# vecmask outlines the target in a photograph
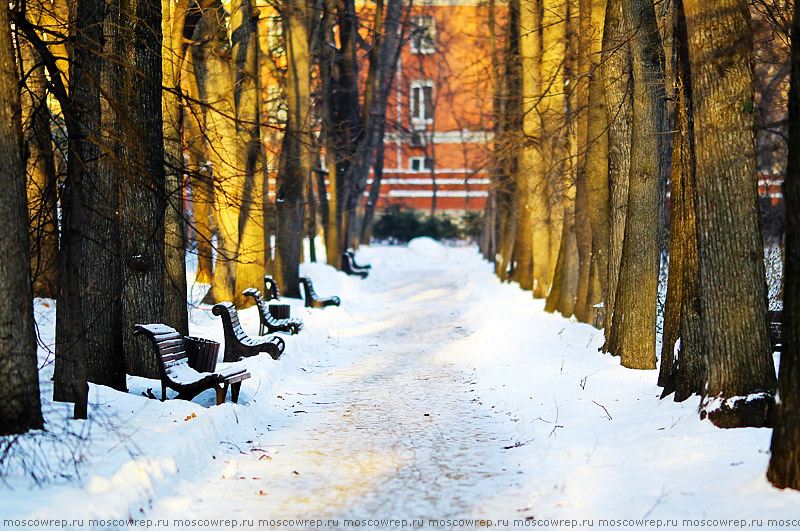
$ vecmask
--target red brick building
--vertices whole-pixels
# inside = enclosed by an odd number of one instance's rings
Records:
[[[453,213],[483,209],[488,192],[489,180],[487,170],[488,150],[492,127],[490,111],[492,106],[490,71],[491,56],[488,35],[486,7],[475,0],[430,0],[414,8],[411,19],[413,32],[402,52],[388,109],[384,172],[378,210],[394,204],[430,212],[435,194],[437,211],[449,211]]]

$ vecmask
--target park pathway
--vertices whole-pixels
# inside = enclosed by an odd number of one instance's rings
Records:
[[[338,521],[338,527],[345,528],[346,520],[357,520],[365,528],[387,527],[363,522],[393,518],[424,519],[442,520],[493,516],[489,499],[514,489],[517,471],[507,447],[514,443],[510,419],[481,406],[472,389],[473,374],[467,367],[438,359],[438,353],[470,334],[460,312],[467,293],[448,267],[432,266],[415,270],[400,266],[376,273],[364,282],[374,282],[376,311],[354,316],[356,323],[332,331],[333,359],[337,352],[353,351],[355,362],[321,372],[312,388],[280,398],[286,401],[286,417],[252,440],[237,442],[235,451],[217,460],[205,483],[181,486],[181,496],[162,499],[152,510],[152,518],[207,518],[225,516],[258,520],[298,519],[309,518]]]

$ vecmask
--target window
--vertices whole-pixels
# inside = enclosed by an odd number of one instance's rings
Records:
[[[270,55],[277,57],[284,55],[283,32],[282,20],[280,16],[270,16],[267,20],[267,43]]]
[[[425,157],[419,156],[413,156],[409,158],[409,169],[416,172],[423,171],[429,171],[433,169],[434,165],[433,159]]]
[[[415,80],[411,82],[410,107],[412,124],[428,124],[433,123],[434,112],[433,111],[433,80]]]
[[[431,54],[435,52],[435,19],[431,16],[416,16],[411,19],[412,32],[410,42],[410,51],[415,54]]]

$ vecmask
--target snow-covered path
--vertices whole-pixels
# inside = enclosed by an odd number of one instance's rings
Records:
[[[52,350],[55,316],[53,301],[38,298],[35,307],[40,335],[41,386],[48,431],[20,438],[0,472],[0,524],[11,530],[36,521],[46,529],[229,529],[220,519],[233,519],[241,529],[308,529],[302,520],[321,520],[323,529],[397,529],[403,526],[387,519],[405,520],[407,529],[468,529],[467,520],[492,518],[495,528],[545,526],[552,529],[621,527],[646,530],[661,528],[770,529],[796,528],[800,493],[775,489],[765,480],[771,432],[767,429],[720,430],[698,416],[699,396],[680,403],[660,398],[656,371],[633,371],[619,366],[619,359],[599,353],[603,331],[543,311],[544,304],[512,283],[501,284],[474,248],[449,248],[420,239],[404,247],[376,246],[359,249],[359,262],[375,266],[368,279],[351,278],[324,264],[302,264],[301,274],[311,276],[320,296],[341,295],[341,308],[305,309],[300,300],[287,300],[305,325],[301,334],[286,338],[287,350],[279,361],[260,355],[241,362],[253,376],[243,383],[239,404],[215,405],[214,391],[203,392],[192,401],[147,399],[147,390],[159,387],[155,380],[129,376],[127,393],[91,384],[89,422],[71,420],[71,405],[52,402]],[[191,305],[191,334],[222,341],[222,327],[208,305]],[[239,313],[244,329],[253,334],[259,327],[255,307]],[[190,300],[199,301],[209,286],[193,285]]]
[[[342,519],[401,518],[447,519],[486,515],[485,494],[501,492],[514,484],[517,470],[507,462],[505,448],[513,444],[509,419],[493,413],[474,398],[473,374],[460,365],[437,359],[437,354],[472,332],[464,328],[464,279],[452,278],[452,270],[441,266],[424,269],[396,269],[396,277],[385,276],[367,314],[355,315],[358,325],[332,330],[331,345],[337,352],[350,351],[353,362],[321,373],[314,380],[314,388],[278,397],[286,401],[286,419],[245,442],[236,442],[237,455],[227,455],[202,478],[177,489],[184,495],[167,498],[154,507],[151,518],[219,518],[221,507],[233,518],[338,518]]]

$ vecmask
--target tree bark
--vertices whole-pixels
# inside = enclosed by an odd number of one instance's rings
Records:
[[[629,368],[644,369],[655,369],[655,342],[659,256],[658,241],[660,215],[659,211],[661,138],[664,133],[665,111],[665,95],[662,51],[653,5],[650,0],[627,0],[623,12],[627,26],[636,30],[630,44],[633,61],[633,123],[631,145],[630,185],[620,276],[614,311],[612,326],[617,328],[616,335],[617,342],[611,345],[611,352],[621,356],[622,365]]]
[[[239,242],[237,254],[237,266],[234,302],[240,306],[248,304],[251,299],[242,296],[241,292],[248,288],[261,285],[265,271],[264,212],[263,179],[264,175],[260,168],[260,128],[258,106],[258,70],[257,57],[258,35],[257,21],[259,10],[253,7],[251,0],[238,0],[232,4],[233,54],[236,68],[235,97],[237,123],[239,167],[244,170],[244,178],[239,219]]]
[[[298,281],[303,237],[303,227],[305,199],[304,189],[311,173],[311,157],[310,102],[310,60],[308,44],[308,12],[305,3],[299,0],[287,0],[283,3],[284,31],[286,36],[288,69],[287,86],[288,121],[281,154],[282,163],[278,173],[277,186],[277,204],[275,277],[283,293],[290,297],[300,297]]]
[[[21,108],[17,74],[10,30],[9,5],[0,6],[0,99],[3,103],[0,107],[0,166],[5,174],[4,191],[0,200],[0,247],[5,251],[0,265],[0,390],[0,435],[16,434],[43,427],[40,399],[30,276],[30,253],[27,226],[25,167],[22,151]]]
[[[121,69],[118,79],[120,108],[128,114],[119,117],[123,122],[121,159],[123,163],[122,169],[120,211],[122,270],[122,335],[127,374],[159,378],[158,362],[149,345],[133,336],[134,324],[146,322],[163,322],[165,269],[164,249],[165,233],[165,168],[161,88],[162,76],[161,47],[153,48],[153,41],[161,43],[161,0],[138,0],[132,3],[120,3],[120,25],[119,38]]]
[[[204,62],[195,61],[195,69],[198,74],[198,88],[204,97],[204,105],[209,160],[213,172],[214,194],[213,213],[215,222],[217,255],[213,271],[211,288],[203,302],[236,301],[236,279],[238,262],[239,226],[241,211],[241,199],[244,188],[245,170],[241,166],[236,121],[235,91],[234,87],[235,77],[229,38],[226,25],[226,13],[221,3],[216,2],[204,13],[205,35],[203,47]]]
[[[192,199],[194,210],[194,225],[197,241],[198,266],[194,282],[207,284],[211,284],[213,271],[213,233],[212,214],[214,202],[214,191],[212,171],[208,163],[208,149],[205,133],[205,112],[196,102],[204,102],[206,96],[203,83],[206,71],[205,62],[206,51],[204,46],[192,45],[186,55],[186,70],[188,74],[182,81],[190,98],[184,109],[184,121],[183,136],[188,156],[188,172],[191,177]],[[195,29],[194,36],[200,37],[204,24],[200,23]]]
[[[665,308],[660,370],[658,384],[664,388],[662,398],[674,392],[675,401],[682,401],[694,394],[701,394],[707,369],[703,353],[702,334],[700,327],[700,309],[695,208],[695,165],[694,123],[692,112],[692,99],[685,19],[682,0],[675,0],[673,14],[674,20],[673,41],[676,103],[675,108],[675,130],[673,140],[670,234],[669,275]],[[680,343],[676,349],[678,339]]]
[[[27,39],[19,38],[19,45],[22,75],[25,80],[21,94],[24,151],[27,155],[27,189],[31,262],[30,266],[34,296],[55,298],[57,291],[57,264],[58,242],[56,168],[50,130],[50,112],[46,101],[47,92],[44,68],[39,54]],[[28,18],[36,18],[35,23],[41,23],[39,14],[31,12],[35,7],[38,12],[42,7],[35,3],[28,6]]]
[[[546,296],[550,287],[550,238],[548,205],[548,188],[544,154],[544,133],[540,116],[542,96],[542,0],[525,0],[519,3],[519,49],[522,79],[522,122],[523,140],[520,144],[518,155],[517,188],[518,192],[518,223],[514,254],[515,258],[514,278],[524,290],[532,290],[534,297],[541,298]]]
[[[747,3],[741,0],[719,0],[715,1],[685,0],[694,110],[697,159],[697,202],[696,206],[702,329],[709,368],[700,417],[707,417],[718,427],[765,426],[770,425],[776,382],[766,322],[766,284],[758,202],[754,123],[755,102],[752,65],[752,33]]]
[[[610,224],[609,229],[608,268],[604,308],[604,328],[606,340],[603,350],[609,351],[612,318],[615,305],[622,253],[630,177],[630,147],[632,114],[630,53],[622,9],[622,0],[608,0],[604,26],[602,60],[602,74],[606,91],[606,109],[609,128],[608,132],[609,196],[610,200],[609,217]]]
[[[586,195],[592,238],[591,260],[592,264],[589,282],[585,313],[587,317],[592,315],[592,306],[604,300],[607,281],[609,234],[609,186],[608,163],[608,127],[605,91],[601,72],[602,38],[607,0],[592,0],[589,18],[589,64],[587,124],[587,148],[585,166]]]
[[[184,190],[184,162],[182,149],[181,106],[180,96],[182,72],[185,54],[183,32],[190,0],[180,0],[176,3],[170,0],[161,0],[162,12],[162,72],[164,89],[162,93],[166,196],[164,256],[165,265],[164,290],[164,322],[185,336],[189,334],[185,256],[186,245],[183,202]]]
[[[591,8],[592,0],[578,0],[575,12],[578,22],[578,50],[576,59],[577,67],[577,74],[574,87],[576,104],[573,111],[576,115],[577,139],[577,148],[575,166],[576,197],[575,208],[576,235],[579,260],[578,281],[575,308],[575,318],[582,322],[589,322],[588,306],[592,253],[592,235],[587,192],[586,158],[589,139],[589,93],[590,61],[589,52],[591,48]]]
[[[774,426],[770,450],[770,460],[767,475],[770,482],[777,487],[800,490],[800,355],[800,267],[800,69],[800,3],[795,3],[792,21],[791,76],[789,98],[789,143],[788,162],[784,187],[787,220],[785,245],[784,294],[782,333],[782,348],[778,384],[779,401],[776,406]]]

